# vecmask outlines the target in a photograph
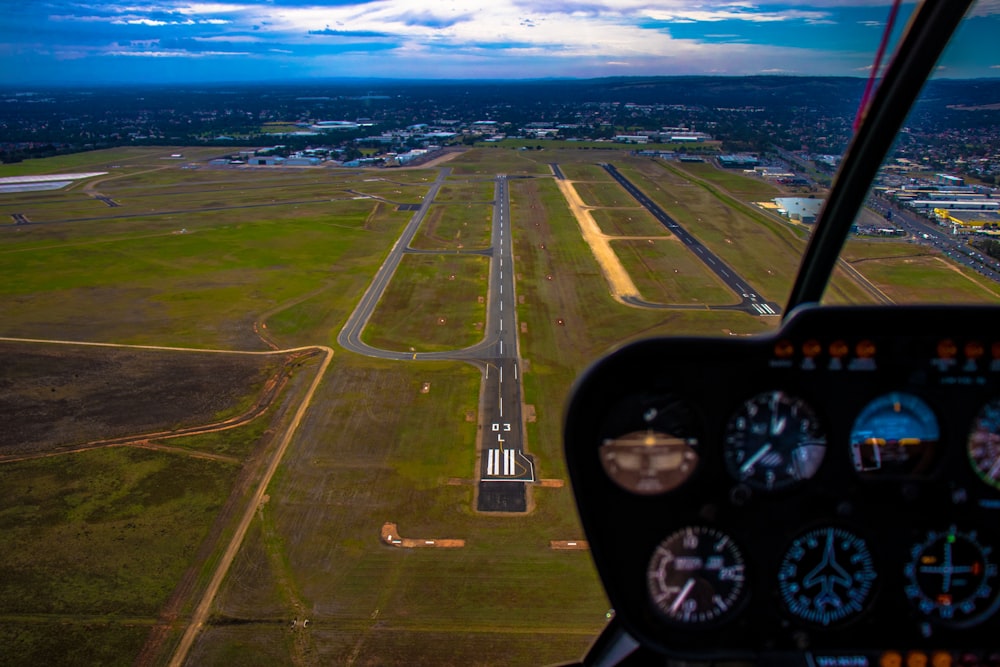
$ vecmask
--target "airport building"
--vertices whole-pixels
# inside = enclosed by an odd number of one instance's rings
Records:
[[[716,158],[720,167],[727,168],[752,169],[759,165],[759,160],[756,156],[747,154],[733,154],[729,155],[721,155]]]
[[[825,200],[816,198],[790,197],[781,197],[773,200],[777,207],[777,212],[787,217],[791,220],[806,224],[810,224],[814,223],[823,205]]]

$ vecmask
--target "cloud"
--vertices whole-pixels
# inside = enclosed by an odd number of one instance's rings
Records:
[[[310,30],[307,34],[314,35],[322,35],[340,37],[361,37],[365,38],[380,37],[392,37],[389,33],[371,30],[335,30],[327,27],[321,30]]]

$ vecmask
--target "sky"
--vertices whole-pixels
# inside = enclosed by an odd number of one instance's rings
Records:
[[[0,85],[225,82],[305,80],[321,78],[492,79],[714,74],[719,75],[782,74],[868,76],[892,0],[739,1],[735,0],[227,0],[83,0],[0,0]],[[936,74],[956,78],[1000,76],[1000,0],[978,0]],[[911,0],[903,3],[896,35],[915,5]]]

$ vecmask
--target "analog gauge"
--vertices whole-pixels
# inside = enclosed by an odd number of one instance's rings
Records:
[[[870,598],[877,575],[871,555],[865,541],[849,531],[832,527],[811,530],[793,541],[782,559],[778,574],[778,587],[781,599],[789,613],[806,622],[825,627],[853,617],[862,612]]]
[[[826,438],[812,409],[802,400],[779,391],[760,393],[744,403],[730,419],[726,427],[725,450],[725,462],[728,470],[736,479],[758,489],[775,490],[814,476],[821,464],[826,450]]]
[[[955,627],[970,626],[983,620],[994,612],[998,604],[997,578],[998,572],[997,564],[992,561],[992,548],[980,541],[975,531],[963,532],[952,526],[946,531],[929,531],[923,541],[914,545],[910,551],[910,558],[903,571],[907,581],[905,593],[920,612],[931,620]]]
[[[667,620],[690,626],[713,623],[734,610],[743,597],[746,583],[744,558],[732,538],[713,528],[696,526],[682,529],[668,536],[655,550],[647,571],[648,592],[655,607]]]
[[[1000,399],[993,399],[982,408],[974,420],[972,430],[967,441],[967,451],[974,470],[986,483],[1000,490]]]
[[[894,392],[877,397],[871,401],[858,416],[853,426],[850,437],[853,466],[858,472],[903,475],[922,472],[930,465],[939,436],[939,427],[934,413],[923,400],[911,394],[899,392]]]
[[[651,399],[631,399],[616,407],[617,421],[608,428],[623,434],[604,438],[599,450],[600,461],[605,471],[612,480],[627,491],[643,495],[653,495],[667,492],[683,484],[695,471],[698,462],[697,439],[693,434],[694,415],[682,401],[669,397]]]

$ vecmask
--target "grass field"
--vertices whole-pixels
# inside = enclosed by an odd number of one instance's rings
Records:
[[[469,346],[482,339],[486,315],[485,288],[489,266],[487,257],[453,254],[441,255],[406,255],[363,334],[364,341],[375,347],[392,350],[429,351],[455,349]]]
[[[24,212],[47,224],[0,225],[0,335],[238,350],[269,349],[254,327],[280,348],[331,344],[336,353],[260,506],[186,664],[303,665],[535,665],[578,659],[604,623],[608,605],[586,551],[552,551],[549,540],[582,539],[569,486],[534,487],[527,516],[487,516],[474,512],[480,375],[476,367],[460,362],[387,361],[355,355],[335,346],[336,337],[411,215],[396,205],[422,202],[438,170],[326,170],[208,169],[203,163],[215,150],[123,149],[4,167],[5,175],[108,168],[92,189],[122,204],[114,209],[90,197],[85,182],[61,192],[0,195],[5,212]],[[59,429],[27,429],[42,447],[54,448],[93,437],[204,423],[246,411],[267,377],[286,377],[274,406],[262,417],[238,428],[153,441],[156,449],[111,447],[20,461],[0,461],[0,530],[0,664],[165,665],[249,494],[318,366],[315,357],[268,363],[154,363],[161,352],[133,352],[114,366],[87,351],[73,363],[28,355],[24,343],[0,344],[7,373],[0,384],[8,421],[38,408],[72,415]],[[528,176],[509,180],[523,396],[535,419],[524,425],[539,477],[566,481],[561,437],[564,403],[575,376],[601,353],[622,342],[652,334],[757,334],[776,326],[775,320],[729,311],[635,309],[615,301],[570,209],[551,176],[553,161],[574,181],[606,234],[643,237],[612,243],[645,298],[672,304],[731,303],[735,298],[595,164],[610,161],[771,299],[785,298],[804,240],[742,201],[761,194],[761,183],[699,166],[688,170],[617,152],[560,148],[523,152],[492,147],[467,151],[445,164],[451,172],[413,245],[429,253],[407,253],[363,336],[371,344],[408,352],[469,346],[482,339],[489,258],[455,251],[488,248],[495,173]],[[844,257],[895,299],[997,300],[998,290],[906,244],[850,243]],[[405,538],[463,538],[460,549],[400,549],[381,543],[380,527],[394,521]],[[831,298],[848,302],[867,298],[849,278],[839,276]],[[170,152],[184,152],[180,162],[161,159]]]
[[[637,207],[635,208],[623,208],[593,209],[591,214],[603,233],[615,236],[638,236],[661,237],[670,236],[670,231],[643,208]]]
[[[489,247],[492,228],[493,207],[486,204],[469,204],[433,205],[428,213],[411,245],[413,248],[439,250],[480,249]]]
[[[738,302],[738,298],[727,289],[709,269],[676,240],[668,239],[649,240],[645,241],[629,240],[614,241],[613,247],[634,281],[644,299],[658,303],[717,305]]]

